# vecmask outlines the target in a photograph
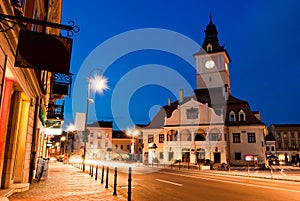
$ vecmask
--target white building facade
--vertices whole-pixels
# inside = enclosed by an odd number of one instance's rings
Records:
[[[213,163],[229,163],[232,165],[255,165],[264,164],[266,163],[264,138],[267,132],[265,124],[261,121],[259,113],[251,111],[250,107],[247,101],[240,100],[231,95],[229,68],[230,57],[224,47],[219,45],[216,28],[211,19],[205,31],[205,39],[199,52],[193,55],[196,61],[196,89],[194,92],[195,96],[185,97],[182,89],[180,92],[180,99],[163,107],[148,125],[140,128],[143,134],[144,150],[143,148],[144,163],[161,162],[159,163],[171,164],[178,160],[194,164],[208,162]]]

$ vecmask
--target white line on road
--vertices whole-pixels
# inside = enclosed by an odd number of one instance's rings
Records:
[[[288,189],[276,187],[266,186],[264,186],[253,184],[244,183],[232,181],[228,181],[224,180],[216,179],[209,177],[203,177],[203,174],[201,177],[193,175],[194,176],[188,175],[184,175],[175,173],[161,172],[159,173],[165,174],[169,174],[178,176],[187,177],[196,178],[204,180],[214,181],[226,183],[229,183],[241,185],[255,187],[263,188],[267,189],[278,190],[291,192],[300,193],[300,191],[298,190]]]
[[[183,184],[175,183],[170,181],[158,179],[155,179],[158,181],[170,184],[179,186],[183,186]]]

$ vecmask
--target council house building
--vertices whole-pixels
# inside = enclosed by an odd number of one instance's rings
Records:
[[[173,164],[177,159],[187,163],[196,164],[203,163],[208,160],[212,163],[226,163],[232,165],[262,165],[266,163],[264,138],[267,133],[266,125],[262,121],[259,112],[252,111],[247,101],[241,100],[232,95],[229,70],[230,57],[224,46],[220,46],[218,39],[218,33],[215,25],[210,17],[210,21],[206,28],[204,41],[198,52],[194,54],[196,65],[196,88],[193,96],[185,97],[183,89],[179,91],[179,100],[174,102],[168,101],[167,105],[161,108],[157,114],[148,125],[139,127],[143,134],[143,141],[144,145],[143,154],[143,162],[148,163],[157,162],[167,164]]]

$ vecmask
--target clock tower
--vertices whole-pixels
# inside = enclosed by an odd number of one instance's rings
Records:
[[[206,27],[205,34],[205,38],[200,51],[193,55],[196,61],[196,69],[197,67],[196,76],[196,89],[204,89],[223,88],[223,90],[228,96],[230,93],[230,77],[229,72],[228,65],[230,61],[230,57],[224,47],[225,46],[220,46],[218,39],[218,33],[215,25],[212,21],[212,16],[210,16],[210,22]]]

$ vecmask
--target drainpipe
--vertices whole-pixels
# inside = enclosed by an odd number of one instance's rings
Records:
[[[34,119],[33,130],[32,137],[31,148],[30,163],[29,178],[29,182],[31,185],[33,178],[33,174],[35,169],[36,151],[36,136],[37,124],[39,112],[39,97],[36,97],[35,104],[36,102],[35,106]]]

